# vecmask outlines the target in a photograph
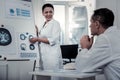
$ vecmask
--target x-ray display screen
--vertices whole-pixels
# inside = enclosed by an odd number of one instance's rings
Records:
[[[10,32],[6,29],[4,28],[0,28],[0,45],[3,46],[9,45],[11,43],[12,39]]]

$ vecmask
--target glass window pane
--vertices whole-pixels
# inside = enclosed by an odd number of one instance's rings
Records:
[[[55,8],[54,12],[55,10],[54,17],[55,19],[60,22],[61,30],[62,28],[61,39],[61,44],[64,44],[64,39],[65,35],[64,37],[65,33],[65,6],[63,5],[54,5],[54,10]]]
[[[85,6],[70,6],[69,9],[69,43],[72,44],[76,44],[80,42],[80,39],[82,35],[88,34],[88,23],[87,14],[87,10]]]
[[[80,39],[83,35],[88,34],[88,15],[86,6],[79,6],[71,5],[68,7],[68,11],[66,14],[65,11],[66,13],[65,9],[65,5],[56,5],[54,4],[55,11],[54,18],[60,22],[61,27],[62,31],[61,36],[61,44],[78,44],[80,41]],[[65,20],[66,16],[68,16],[67,20],[66,18]],[[68,24],[66,23],[69,22]],[[67,24],[68,26],[65,25]]]

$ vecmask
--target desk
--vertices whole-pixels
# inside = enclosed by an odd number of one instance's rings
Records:
[[[61,70],[63,69],[56,71],[51,70],[47,70],[39,71],[30,72],[28,73],[35,76],[35,78],[36,80],[38,76],[47,77],[55,76],[58,77],[62,77],[75,78],[78,80],[95,80],[95,75],[98,75],[95,73],[82,73],[78,72],[75,70]],[[44,79],[47,80],[49,79]],[[41,80],[43,80],[42,78]]]

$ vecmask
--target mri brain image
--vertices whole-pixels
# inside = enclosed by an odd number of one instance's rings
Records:
[[[3,28],[0,28],[0,45],[5,46],[10,44],[12,40],[12,38],[10,33],[7,29]]]

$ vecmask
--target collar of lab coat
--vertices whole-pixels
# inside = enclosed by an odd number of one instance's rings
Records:
[[[44,21],[43,28],[44,28],[48,27],[46,26],[48,25],[54,21],[54,19],[51,19],[50,21],[46,23]],[[45,24],[45,25],[44,26],[44,24]]]
[[[104,33],[108,33],[112,31],[113,30],[117,30],[117,27],[116,26],[112,26],[107,29],[106,30]]]

